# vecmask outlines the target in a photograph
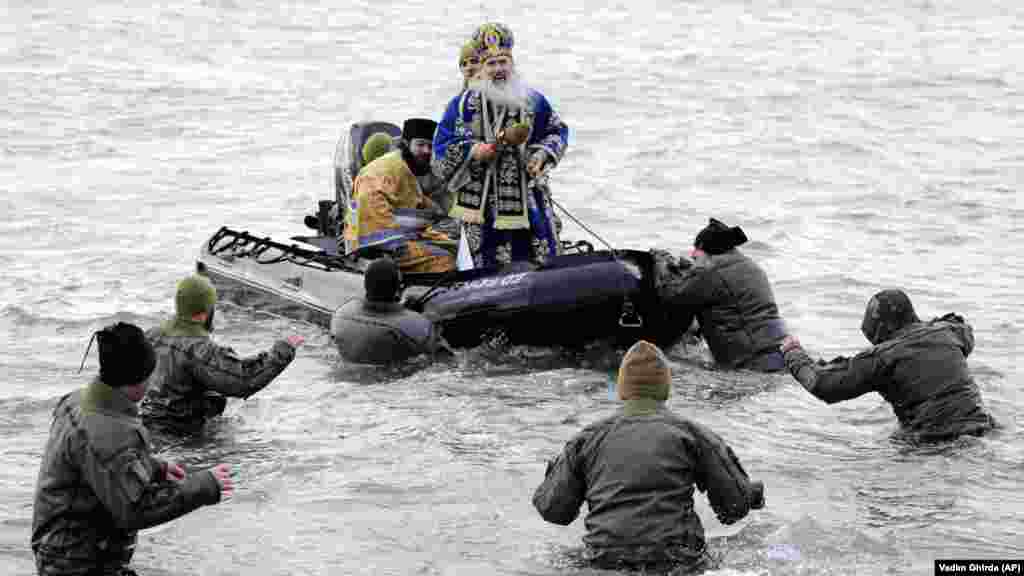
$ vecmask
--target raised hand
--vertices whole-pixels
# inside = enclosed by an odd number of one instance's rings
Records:
[[[792,335],[786,335],[781,342],[780,349],[783,354],[795,348],[801,347],[801,344],[797,337]]]
[[[471,155],[474,160],[484,162],[489,161],[495,157],[496,153],[496,144],[477,143],[472,146]]]

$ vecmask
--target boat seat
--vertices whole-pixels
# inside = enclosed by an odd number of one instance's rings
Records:
[[[366,121],[352,124],[347,134],[340,139],[336,148],[334,162],[335,184],[335,205],[331,210],[331,220],[336,222],[338,231],[343,229],[347,212],[353,192],[354,181],[362,165],[362,148],[367,139],[374,134],[380,132],[388,134],[393,138],[400,137],[401,129],[392,123],[381,121]]]
[[[349,130],[347,141],[347,151],[338,150],[338,155],[335,159],[335,166],[337,183],[336,187],[340,196],[339,200],[343,202],[343,206],[347,207],[349,199],[353,191],[353,183],[362,166],[362,148],[368,138],[377,132],[384,132],[395,138],[401,136],[401,128],[391,123],[383,121],[367,121],[352,124]]]

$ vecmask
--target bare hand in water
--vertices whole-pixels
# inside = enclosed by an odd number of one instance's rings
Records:
[[[232,477],[232,472],[230,466],[226,464],[219,464],[211,470],[220,487],[221,495],[221,502],[231,498],[234,492],[234,483]]]
[[[171,481],[180,481],[184,480],[186,473],[184,469],[178,464],[171,462],[167,462],[165,470],[166,471],[165,476],[166,480]]]
[[[783,354],[795,348],[802,347],[797,337],[792,335],[788,335],[784,337],[780,346],[780,349]]]

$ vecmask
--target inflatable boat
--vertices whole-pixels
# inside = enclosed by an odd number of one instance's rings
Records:
[[[404,275],[404,306],[420,312],[439,325],[447,342],[454,347],[475,347],[488,335],[500,331],[510,344],[574,346],[605,338],[628,344],[642,337],[667,347],[682,337],[683,329],[674,321],[672,312],[659,304],[655,288],[657,268],[653,251],[622,249],[597,250],[587,241],[562,241],[563,254],[541,265],[520,262],[495,269],[454,270],[442,273]],[[317,233],[280,239],[225,227],[217,231],[202,244],[196,268],[209,277],[224,298],[235,303],[315,323],[329,329],[334,311],[351,299],[364,295],[363,273],[369,262],[382,254],[372,248],[345,255],[338,241],[348,201],[362,143],[372,133],[384,131],[397,137],[400,129],[389,123],[373,122],[352,125],[350,132],[339,141],[335,155],[335,199],[318,201],[316,216],[306,216],[305,225]]]

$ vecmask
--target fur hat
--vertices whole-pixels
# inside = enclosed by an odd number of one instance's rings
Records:
[[[364,284],[367,300],[374,302],[392,302],[397,300],[401,287],[401,273],[398,267],[391,258],[385,256],[370,263],[365,272],[364,279]]]
[[[390,149],[392,141],[392,137],[388,134],[384,132],[377,132],[370,136],[364,143],[361,150],[362,156],[362,166],[365,166],[377,158],[387,153]]]
[[[204,276],[195,274],[180,281],[177,286],[176,297],[176,316],[183,320],[191,320],[193,315],[204,312],[209,312],[214,306],[217,300],[216,290]]]
[[[694,241],[694,247],[712,255],[721,254],[747,242],[748,238],[739,226],[729,227],[715,218],[710,218],[707,226],[699,232]]]
[[[617,382],[618,396],[623,400],[646,398],[658,400],[667,400],[671,384],[671,370],[667,360],[661,350],[656,346],[644,340],[640,340],[633,345],[624,356],[619,368]]]
[[[135,385],[146,380],[156,367],[156,358],[154,350],[141,329],[136,325],[120,322],[95,333],[98,343],[100,363],[100,378],[102,382],[112,387]]]
[[[404,121],[401,137],[407,142],[417,138],[429,140],[433,140],[434,134],[437,124],[434,120],[421,118],[411,118]]]
[[[511,51],[514,45],[514,36],[508,27],[501,23],[494,22],[481,25],[475,32],[472,39],[477,46],[477,54],[482,62],[489,58],[503,55],[512,57]]]

